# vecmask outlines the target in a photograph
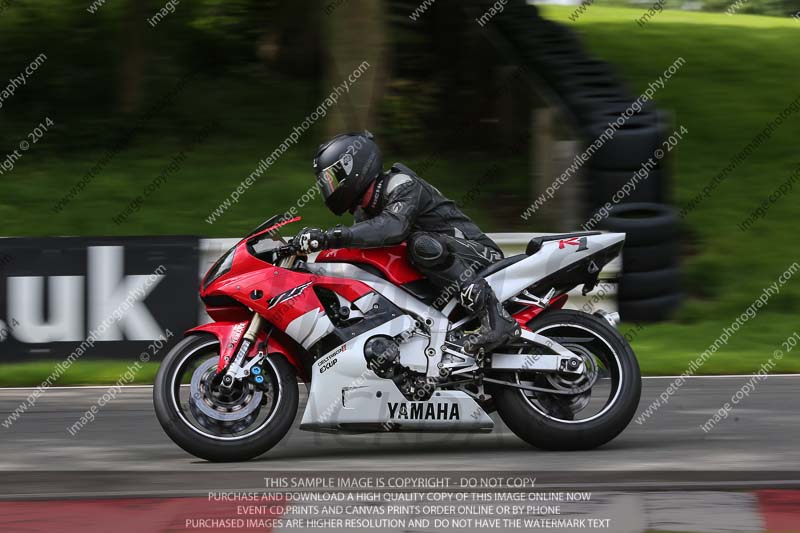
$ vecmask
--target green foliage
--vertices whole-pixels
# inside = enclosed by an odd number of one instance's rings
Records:
[[[800,1],[796,0],[740,0],[739,4],[734,0],[706,0],[703,7],[706,10],[710,11],[725,12],[730,8],[732,13],[743,14],[753,14],[779,16],[787,15],[791,15],[800,10]]]
[[[269,70],[257,53],[258,37],[269,31],[264,21],[273,3],[250,0],[217,1],[205,0],[179,3],[175,11],[153,29],[146,21],[163,6],[163,2],[147,0],[137,4],[132,0],[110,0],[90,14],[86,8],[91,2],[77,4],[57,0],[13,2],[0,16],[0,81],[17,76],[42,52],[48,60],[0,111],[4,127],[0,132],[0,146],[14,145],[25,128],[39,121],[43,113],[70,125],[66,137],[48,144],[54,149],[69,150],[107,145],[111,131],[128,127],[132,118],[119,113],[119,96],[123,81],[121,76],[132,51],[133,33],[140,35],[143,91],[139,111],[150,107],[180,79],[190,74],[222,81],[234,70],[241,84],[260,82],[259,77]],[[178,102],[165,113],[153,118],[142,133],[177,134],[182,124],[175,122],[176,116],[197,114],[195,110]],[[224,98],[212,107],[224,111]]]
[[[591,51],[614,64],[637,92],[643,90],[680,56],[687,62],[655,97],[659,106],[672,114],[675,126],[683,125],[690,131],[675,151],[673,189],[679,208],[706,186],[779,112],[800,95],[795,66],[800,63],[800,48],[786,45],[797,40],[800,22],[785,18],[663,11],[640,30],[633,21],[642,13],[639,9],[593,7],[574,25],[584,36]],[[798,258],[796,251],[796,221],[800,213],[797,187],[776,203],[749,231],[742,232],[737,225],[798,168],[796,140],[800,135],[800,115],[794,114],[694,211],[683,220],[683,239],[688,251],[683,267],[685,285],[691,296],[674,323],[647,326],[633,343],[645,372],[670,373],[707,348],[713,340]],[[756,316],[706,366],[703,372],[750,372],[756,370],[778,344],[797,329],[796,314],[800,305],[800,274],[795,274]],[[547,8],[546,16],[568,21],[569,8]],[[797,371],[797,356],[782,360],[779,372]]]
[[[401,79],[394,79],[388,85],[385,96],[380,106],[381,116],[381,135],[392,138],[394,147],[406,153],[411,153],[416,149],[425,145],[430,138],[431,112],[435,107],[437,89],[434,84]]]
[[[724,13],[733,6],[732,12],[739,14],[754,14],[776,16],[790,16],[800,11],[800,0],[740,0],[737,6],[737,0],[700,0],[696,2],[683,0],[648,0],[644,1],[638,0],[604,0],[596,4],[603,7],[631,7],[636,9],[647,10],[657,3],[665,9],[678,10],[692,6],[688,9]]]

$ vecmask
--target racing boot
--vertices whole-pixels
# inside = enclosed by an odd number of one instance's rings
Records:
[[[474,333],[469,336],[463,347],[465,352],[471,354],[477,354],[482,351],[486,355],[498,347],[521,335],[521,329],[518,323],[509,314],[498,300],[491,287],[485,279],[479,279],[466,287],[461,291],[460,298],[462,306],[472,312],[481,312],[481,327]]]

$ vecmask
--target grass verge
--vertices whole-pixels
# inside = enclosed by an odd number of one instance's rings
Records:
[[[115,360],[97,360],[93,361],[77,361],[67,370],[53,386],[96,385],[108,385],[117,383],[129,369],[131,362]],[[58,361],[38,361],[35,362],[3,364],[0,379],[0,387],[37,387],[53,372]],[[132,382],[124,384],[152,384],[159,366],[156,362],[143,363],[141,369],[136,373]]]

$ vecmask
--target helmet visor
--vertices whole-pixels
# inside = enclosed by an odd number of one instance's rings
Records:
[[[346,176],[341,159],[334,164],[324,169],[317,174],[317,185],[325,200],[327,200],[333,194],[335,190],[341,186],[346,178]]]

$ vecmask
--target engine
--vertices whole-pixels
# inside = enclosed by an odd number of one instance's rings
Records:
[[[379,335],[371,338],[365,343],[364,352],[368,367],[380,377],[388,379],[393,379],[402,372],[402,367],[400,364],[400,348],[393,338],[385,335]]]
[[[381,378],[392,380],[405,397],[411,401],[426,401],[431,397],[434,387],[428,382],[425,372],[426,366],[421,365],[419,358],[427,362],[424,353],[427,339],[413,336],[409,339],[395,338],[385,335],[376,335],[367,340],[364,347],[364,353],[368,368]]]

